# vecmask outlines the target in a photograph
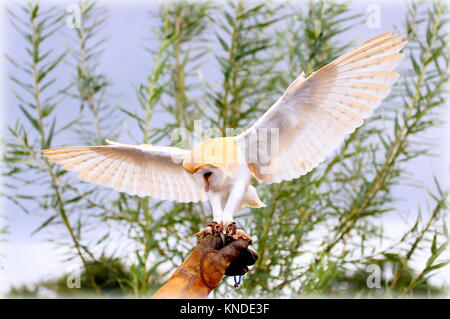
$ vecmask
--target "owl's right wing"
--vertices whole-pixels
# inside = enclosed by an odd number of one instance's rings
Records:
[[[107,141],[112,145],[95,146],[65,147],[42,150],[43,155],[50,161],[61,165],[66,170],[79,172],[78,177],[82,180],[113,188],[120,192],[126,192],[131,195],[146,196],[163,200],[172,200],[180,202],[194,202],[208,200],[205,191],[197,185],[192,175],[182,168],[182,160],[188,151],[179,148],[150,145],[128,145]]]
[[[344,139],[367,119],[390,92],[391,85],[399,78],[399,74],[393,71],[403,58],[401,51],[407,43],[402,36],[395,36],[390,32],[369,40],[314,72],[307,78],[302,74],[291,84],[280,98],[247,131],[235,137],[246,154],[250,170],[259,181],[265,183],[275,183],[296,178],[309,172],[325,159]],[[279,135],[271,135],[273,131]]]

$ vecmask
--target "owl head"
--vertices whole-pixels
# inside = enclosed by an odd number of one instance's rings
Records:
[[[204,191],[213,191],[221,188],[226,178],[225,172],[231,172],[238,163],[238,148],[235,140],[230,138],[216,138],[204,141],[194,146],[184,159],[182,165],[185,170],[194,175],[196,182],[206,190]]]
[[[213,191],[217,191],[221,189],[225,181],[226,177],[223,170],[220,168],[209,165],[205,165],[198,168],[193,174],[195,180],[198,185],[203,188],[206,192]]]

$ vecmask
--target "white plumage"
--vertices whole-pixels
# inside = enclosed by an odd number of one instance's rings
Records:
[[[167,147],[148,145],[126,145],[107,141],[112,145],[96,146],[66,147],[44,150],[43,154],[51,161],[60,165],[67,170],[79,172],[78,177],[82,180],[110,187],[120,192],[126,192],[131,195],[148,196],[164,200],[170,200],[182,202],[196,202],[202,200],[207,200],[206,194],[200,186],[196,184],[191,174],[184,170],[181,164],[184,157],[189,151],[173,147]]]
[[[346,136],[363,124],[364,119],[368,118],[390,92],[390,86],[399,78],[399,74],[392,71],[401,61],[404,55],[398,52],[405,46],[404,36],[393,36],[392,31],[365,42],[355,49],[345,54],[313,73],[305,80],[303,72],[288,88],[283,95],[254,125],[241,135],[237,137],[243,148],[253,147],[254,143],[248,142],[250,135],[263,129],[272,128],[279,128],[279,154],[272,154],[278,165],[272,174],[265,174],[260,171],[260,162],[254,165],[254,174],[261,181],[265,183],[277,183],[283,180],[291,180],[307,173],[321,162],[343,141]]]
[[[314,72],[306,78],[302,72],[278,100],[246,132],[234,137],[212,139],[202,142],[191,150],[150,145],[127,145],[107,141],[111,145],[99,146],[65,147],[42,151],[44,156],[68,170],[79,172],[80,179],[106,186],[134,195],[184,202],[211,201],[215,222],[222,222],[225,226],[233,220],[233,215],[242,207],[264,207],[250,181],[252,175],[261,183],[275,183],[296,178],[309,172],[326,158],[344,139],[368,118],[390,92],[390,87],[400,76],[392,70],[402,61],[403,54],[399,53],[405,46],[404,36],[395,36],[390,32],[369,40]],[[277,138],[275,142],[268,141],[266,131],[275,130]],[[268,156],[258,156],[267,153],[268,148],[272,150]]]

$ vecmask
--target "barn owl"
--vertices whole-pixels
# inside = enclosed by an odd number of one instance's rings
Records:
[[[306,78],[303,72],[293,81],[283,94],[250,128],[235,136],[209,139],[201,142],[189,150],[173,147],[150,145],[130,145],[107,141],[109,145],[95,146],[65,147],[43,150],[43,155],[53,163],[61,164],[64,169],[77,172],[80,179],[113,188],[131,195],[146,196],[162,200],[170,200],[184,203],[210,200],[214,220],[200,234],[205,234],[214,231],[224,231],[236,237],[249,237],[236,226],[233,216],[244,207],[260,208],[266,205],[258,197],[255,187],[250,184],[252,177],[261,183],[269,184],[294,179],[306,174],[321,163],[347,136],[362,124],[389,93],[391,85],[400,77],[393,69],[401,62],[404,55],[400,52],[406,45],[405,36],[397,36],[390,32],[367,41],[312,73]],[[267,150],[268,143],[258,134],[269,129],[276,129],[276,150],[262,159],[254,155]]]

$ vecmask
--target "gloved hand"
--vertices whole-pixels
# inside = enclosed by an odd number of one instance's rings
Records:
[[[248,248],[250,242],[241,238],[235,240],[229,236],[225,235],[225,246],[219,232],[209,235],[200,240],[195,248],[182,264],[171,277],[168,282],[164,285],[154,294],[152,298],[206,298],[212,290],[218,286],[224,275],[242,275],[248,272],[248,266],[253,265],[258,257],[255,251]]]
[[[242,250],[238,256],[234,259],[225,271],[225,275],[230,276],[237,276],[246,274],[249,270],[248,266],[253,266],[258,258],[258,254],[247,246],[247,248]],[[226,235],[225,240],[226,245],[227,245],[236,240],[231,237]],[[242,239],[238,239],[244,241],[248,243],[249,242]]]

